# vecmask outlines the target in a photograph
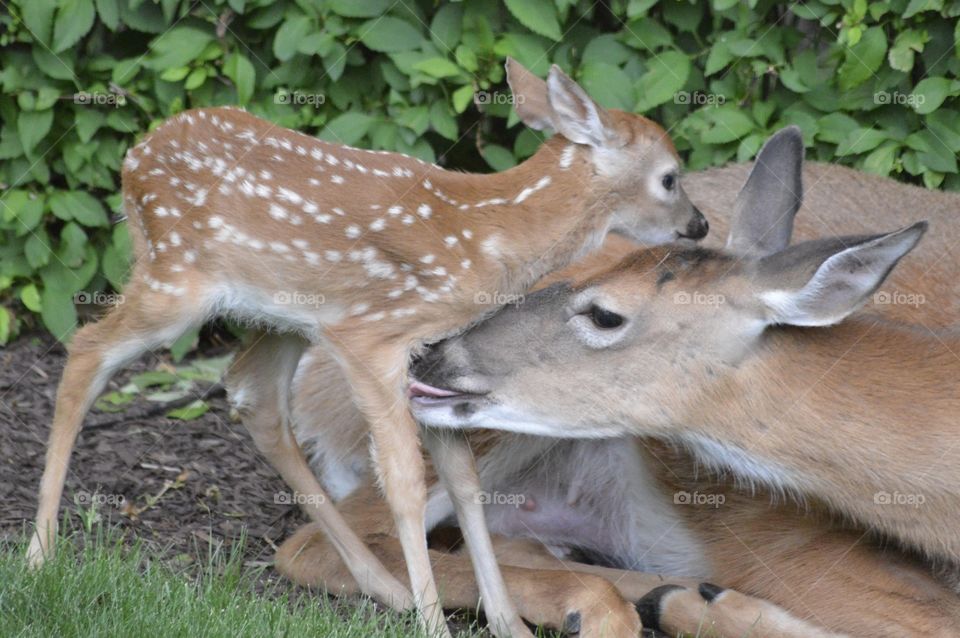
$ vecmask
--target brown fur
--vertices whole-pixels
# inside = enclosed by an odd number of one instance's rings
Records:
[[[930,568],[892,546],[885,547],[859,529],[838,526],[818,501],[807,501],[806,510],[790,503],[771,506],[769,493],[746,494],[726,479],[699,471],[689,454],[654,442],[640,440],[664,492],[705,490],[725,493],[728,502],[719,509],[685,508],[689,523],[708,547],[712,581],[777,603],[796,617],[838,632],[875,636],[952,636],[960,618],[955,594],[931,576]],[[951,220],[959,206],[956,196],[926,191],[839,167],[811,164],[805,168],[806,199],[796,225],[795,238],[806,239],[828,232],[853,234],[873,228],[903,225],[906,212],[919,209],[932,220],[933,231],[913,254],[892,273],[883,289],[921,294],[936,301],[921,306],[881,305],[868,309],[900,321],[920,321],[932,327],[948,325],[956,319],[956,282],[960,260],[950,258],[958,228]],[[697,201],[703,202],[721,239],[726,233],[734,196],[746,177],[748,166],[732,166],[687,176],[686,182]],[[346,581],[342,574],[332,573],[337,560],[319,547],[293,558],[293,552],[314,532],[306,527],[281,548],[277,567],[297,581],[335,589]],[[521,605],[523,617],[533,618],[546,609],[552,626],[562,625],[566,612],[553,609],[555,575],[534,571],[507,574],[508,589],[534,597],[533,609]],[[876,356],[861,354],[837,370],[814,366],[805,374],[824,374],[854,381],[883,358],[913,360],[929,356],[906,343],[881,341]],[[318,356],[304,372],[297,400],[313,402],[303,413],[321,412],[325,397],[339,397],[336,373]],[[550,279],[586,279],[604,270],[635,248],[628,242],[611,237],[604,250]],[[704,602],[697,597],[685,599],[689,588],[666,600],[665,623],[674,631],[696,631]],[[364,489],[343,505],[348,517],[356,517],[356,528],[383,535],[383,504]],[[681,579],[650,577],[631,591],[633,572],[604,574],[627,600],[636,600],[654,586],[667,582],[694,585]],[[901,465],[925,468],[927,460],[948,450],[918,450],[915,459],[909,456],[919,443],[912,428],[889,459]],[[336,447],[347,453],[363,429],[356,414],[339,407]],[[526,546],[521,554],[530,570],[546,569],[559,563],[546,553]],[[479,457],[487,455],[503,434],[479,431],[470,440]],[[778,357],[785,380],[797,374],[797,353]],[[851,333],[865,328],[862,324],[849,326],[822,341],[857,339]],[[436,570],[441,583],[466,577],[450,565]],[[810,402],[837,401],[838,397],[822,384]],[[802,437],[815,443],[825,435],[842,438],[825,427]],[[936,377],[903,391],[907,395],[935,386]],[[476,598],[449,599],[449,605],[474,607]],[[567,563],[566,568],[594,573],[605,569]],[[740,621],[756,617],[737,608],[729,617]],[[794,337],[787,333],[775,339],[772,351]],[[789,402],[771,392],[771,406]],[[897,396],[894,413],[911,400]],[[829,464],[827,471],[842,470],[842,463]],[[877,466],[853,472],[872,475]],[[497,551],[500,562],[506,562],[507,551]],[[831,450],[844,447],[836,443],[822,446]],[[837,347],[822,342],[824,353]],[[935,357],[950,358],[944,348]],[[857,407],[855,401],[839,412]]]

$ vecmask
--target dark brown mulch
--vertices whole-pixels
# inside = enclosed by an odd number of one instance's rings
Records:
[[[166,418],[156,404],[141,398],[118,414],[93,411],[86,419],[72,461],[61,509],[78,510],[75,500],[97,493],[103,515],[116,523],[128,534],[171,556],[203,557],[212,540],[230,545],[246,532],[246,560],[271,561],[274,547],[306,519],[295,506],[275,503],[275,496],[287,488],[256,450],[240,423],[231,421],[223,392],[210,401],[212,409],[197,420],[185,422]],[[65,349],[47,336],[22,338],[0,351],[0,503],[0,539],[4,544],[24,538],[33,519],[56,389],[65,358]],[[132,374],[169,362],[167,353],[150,354],[110,382],[113,390],[125,384]],[[173,481],[187,472],[181,485],[168,489],[156,503],[135,517],[126,516],[118,505],[121,497],[139,508],[144,506],[149,496],[159,495],[168,481]],[[215,347],[208,356],[226,353]]]

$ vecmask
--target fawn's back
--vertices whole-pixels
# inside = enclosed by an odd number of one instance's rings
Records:
[[[544,195],[576,199],[567,186],[553,182],[546,166],[492,176],[453,174],[417,159],[394,153],[356,149],[329,143],[275,125],[235,109],[216,108],[187,111],[161,127],[129,153],[124,165],[123,191],[138,260],[137,275],[153,291],[174,296],[194,295],[221,310],[251,319],[261,318],[309,331],[352,315],[365,323],[412,316],[427,303],[469,301],[481,283],[473,273],[485,268],[493,286],[505,255],[504,231],[533,232],[520,210]],[[558,170],[572,169],[576,150],[556,150]]]

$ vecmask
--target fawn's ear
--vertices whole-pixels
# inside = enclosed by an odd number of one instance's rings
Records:
[[[511,89],[515,108],[522,121],[528,126],[536,130],[553,129],[553,113],[549,102],[547,85],[545,81],[535,75],[509,56],[506,61],[506,70],[507,82]]]
[[[753,168],[735,203],[732,227],[727,239],[727,249],[740,255],[760,257],[780,252],[789,246],[792,233],[794,217],[802,204],[802,166],[804,149],[801,131],[797,126],[789,126],[775,133],[765,144],[758,155]]]
[[[835,238],[801,243],[777,254],[763,258],[757,262],[756,279],[760,288],[758,297],[765,308],[767,323],[803,326],[825,326],[837,323],[859,308],[882,283],[899,260],[917,245],[927,228],[927,222],[920,222],[909,227],[887,234],[864,237]]]
[[[606,111],[592,100],[581,87],[568,76],[557,66],[553,64],[547,77],[548,99],[552,112],[552,120],[554,130],[573,142],[598,147],[607,145],[614,137]]]

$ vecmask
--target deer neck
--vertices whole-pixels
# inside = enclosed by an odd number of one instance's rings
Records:
[[[480,248],[486,257],[500,267],[496,269],[499,287],[524,290],[545,274],[563,267],[598,247],[607,233],[609,225],[609,207],[599,205],[590,148],[572,143],[559,135],[545,142],[531,158],[506,171],[490,174],[463,174],[447,172],[433,179],[436,189],[460,192],[462,198],[476,203],[467,212],[480,240]]]
[[[960,560],[960,540],[946,549],[931,541],[930,529],[943,524],[943,512],[949,510],[954,526],[960,525],[960,416],[960,334],[933,334],[924,327],[893,326],[873,317],[848,321],[834,328],[769,330],[753,354],[706,390],[700,403],[684,422],[696,424],[680,435],[703,461],[732,470],[741,478],[770,485],[777,489],[816,497],[848,515],[930,552]],[[903,507],[885,507],[884,498]]]

